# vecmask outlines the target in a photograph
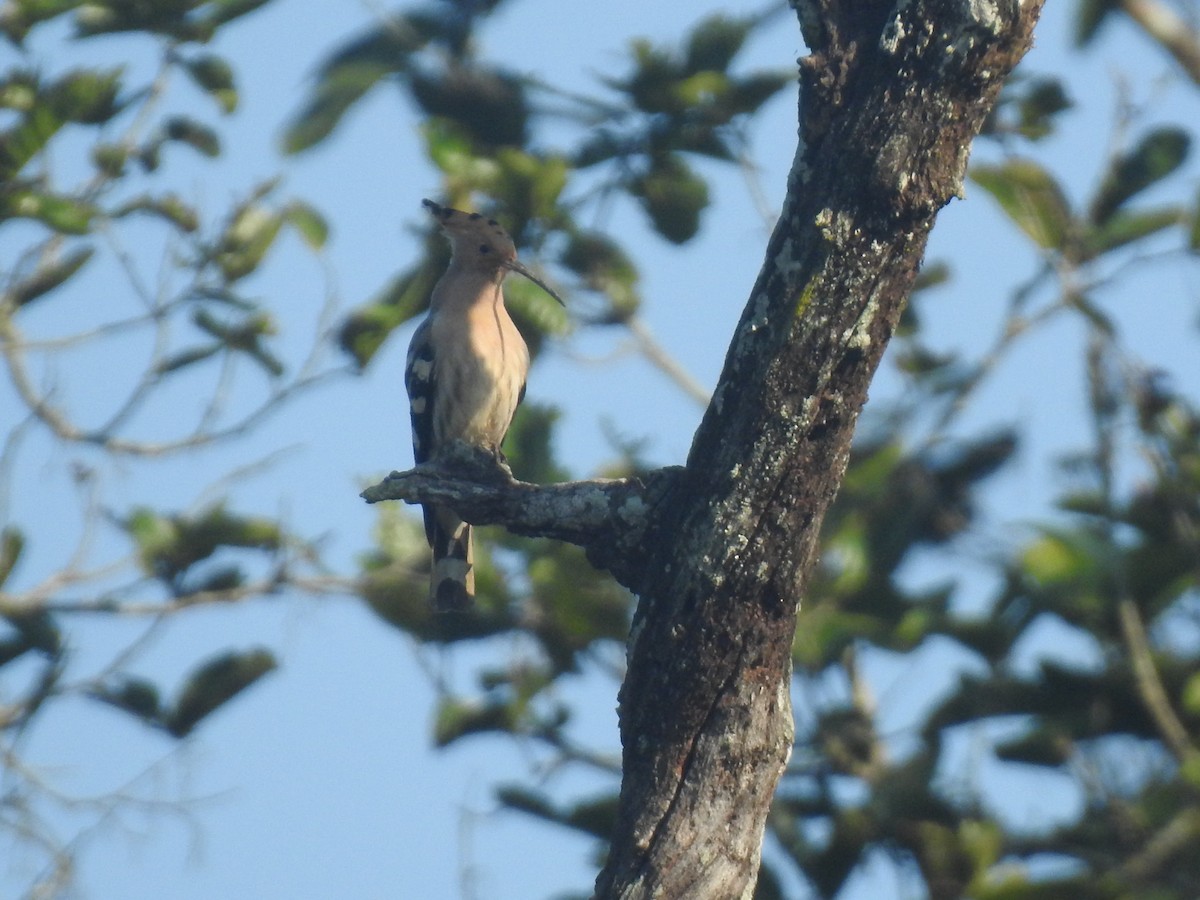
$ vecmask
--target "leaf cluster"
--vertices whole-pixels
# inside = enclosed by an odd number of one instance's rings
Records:
[[[497,5],[474,6],[468,14],[458,4],[437,3],[397,14],[338,48],[322,65],[307,103],[287,128],[285,150],[300,153],[327,139],[360,100],[380,84],[397,83],[419,109],[424,150],[441,180],[441,193],[449,205],[473,209],[480,198],[489,198],[483,211],[500,219],[519,245],[564,273],[577,322],[598,325],[621,324],[636,314],[641,301],[636,263],[627,249],[587,223],[615,197],[627,198],[641,207],[652,230],[670,243],[685,244],[696,236],[710,198],[708,182],[694,161],[702,159],[728,165],[744,162],[746,121],[793,80],[789,72],[757,70],[742,74],[734,67],[742,47],[773,18],[713,16],[698,23],[678,48],[633,42],[626,77],[605,79],[595,97],[574,95],[480,57],[473,37]],[[399,274],[344,322],[339,343],[359,366],[366,366],[391,332],[421,312],[446,259],[443,241],[428,227],[423,258]],[[543,335],[561,333],[568,325],[552,299],[513,278],[508,283],[510,306],[535,351]],[[577,139],[569,148],[551,149],[533,139],[533,126],[563,125]]]

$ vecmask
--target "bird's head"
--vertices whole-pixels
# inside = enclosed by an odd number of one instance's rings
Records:
[[[515,243],[499,223],[478,213],[469,213],[440,205],[425,198],[421,203],[437,221],[443,233],[450,240],[453,262],[467,269],[491,273],[517,272],[535,283],[561,304],[566,305],[559,295],[518,260]]]

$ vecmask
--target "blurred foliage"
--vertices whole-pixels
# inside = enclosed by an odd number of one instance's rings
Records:
[[[1043,157],[1077,103],[1057,77],[1021,75],[1005,91],[985,132],[999,150],[970,174],[1043,264],[1027,283],[1017,284],[994,352],[973,360],[935,345],[926,324],[940,312],[925,292],[957,290],[948,264],[927,264],[890,357],[907,388],[893,409],[874,408],[824,530],[822,559],[810,583],[793,649],[797,744],[768,823],[772,838],[756,897],[837,896],[881,852],[929,898],[1193,898],[1200,876],[1200,490],[1200,414],[1196,401],[1128,346],[1113,311],[1139,290],[1137,261],[1179,258],[1200,250],[1200,196],[1188,178],[1194,123],[1125,123],[1115,150],[1083,160],[1092,185],[1083,199]],[[403,7],[331,51],[282,138],[285,153],[302,153],[328,139],[357,104],[377,87],[398,88],[420,117],[419,133],[443,202],[495,215],[569,300],[570,317],[532,284],[508,282],[513,311],[534,350],[572,328],[621,327],[640,312],[640,248],[596,227],[613,202],[632,204],[662,241],[685,246],[705,229],[715,167],[747,166],[749,122],[794,83],[793,69],[747,69],[744,50],[764,27],[793,27],[781,5],[757,15],[716,15],[692,24],[672,47],[637,40],[592,95],[570,94],[481,54],[478,38],[502,2],[433,1]],[[152,37],[164,72],[178,73],[212,102],[209,110],[144,109],[159,87],[130,83],[123,67],[59,72],[7,63],[0,75],[0,228],[38,228],[22,257],[3,263],[0,336],[11,340],[28,309],[87,281],[106,248],[98,236],[126,223],[151,223],[170,237],[183,282],[154,308],[177,328],[143,380],[150,386],[239,359],[283,397],[292,371],[278,336],[288,321],[249,293],[281,235],[290,232],[318,253],[330,235],[322,213],[266,180],[214,218],[163,186],[175,154],[221,155],[220,118],[239,106],[234,66],[202,45],[264,1],[89,2],[14,0],[0,9],[0,33],[17,48],[43,23],[68,21],[79,39],[118,32]],[[598,861],[614,815],[619,756],[578,744],[567,685],[598,670],[619,679],[633,599],[572,547],[481,528],[477,563],[478,607],[467,615],[432,617],[426,602],[429,556],[419,522],[396,505],[380,505],[372,542],[340,589],[354,591],[386,624],[436,648],[470,641],[492,650],[465,685],[439,683],[430,740],[443,747],[486,735],[544,749],[550,770],[586,769],[597,787],[567,798],[551,778],[497,788],[501,805],[595,839]],[[188,512],[140,507],[105,512],[139,570],[135,583],[73,607],[56,592],[0,593],[0,668],[37,662],[38,674],[0,719],[0,734],[17,736],[59,694],[74,614],[185,607],[307,588],[296,572],[316,554],[277,519],[210,504]],[[960,414],[1022,335],[1054,317],[1070,317],[1084,337],[1077,352],[1093,440],[1064,463],[1057,515],[997,538],[991,515],[993,480],[1018,457],[1027,435],[1017,423],[982,432]],[[118,661],[78,690],[160,732],[183,738],[277,664],[267,649],[227,650],[193,666],[172,694]],[[419,253],[339,323],[336,343],[362,369],[397,330],[421,314],[449,255],[445,241],[427,226],[413,243]],[[546,483],[576,476],[554,454],[555,410],[525,404],[505,445],[517,477]],[[40,421],[58,436],[119,455],[143,452],[124,430],[140,392],[97,429],[72,428],[47,401]],[[879,696],[878,667],[918,667],[933,652],[959,676],[933,690],[913,678]],[[64,185],[49,161],[67,134],[88,134],[87,178]],[[1075,7],[1077,40],[1090,46],[1123,5],[1082,0]],[[14,525],[0,532],[0,589],[20,563],[27,537]],[[612,478],[644,469],[636,441],[613,439]],[[1088,664],[1061,653],[1046,629],[1087,648]],[[988,773],[999,770],[1024,796],[999,796]],[[1014,822],[1013,808],[1056,811]],[[5,816],[22,799],[20,788],[0,801]],[[942,580],[920,584],[912,573],[934,569]],[[236,437],[249,423],[215,430]]]
[[[169,2],[14,0],[0,5],[0,38],[9,52],[0,64],[0,238],[7,250],[0,262],[0,354],[13,407],[5,407],[0,438],[0,690],[1,828],[7,847],[29,848],[32,896],[59,896],[70,890],[72,840],[61,841],[49,812],[89,808],[47,772],[23,759],[31,730],[45,713],[86,699],[119,711],[132,721],[179,740],[186,737],[277,665],[269,649],[223,650],[188,668],[173,696],[143,672],[144,639],[113,649],[89,625],[97,616],[154,623],[184,610],[306,588],[318,567],[314,547],[293,535],[279,516],[236,513],[218,499],[188,512],[104,499],[103,475],[118,469],[123,477],[143,460],[175,456],[253,432],[272,409],[328,374],[312,346],[301,360],[280,339],[289,323],[245,286],[268,268],[280,235],[290,230],[312,254],[320,254],[329,232],[321,213],[302,200],[283,196],[275,179],[248,188],[226,208],[201,206],[171,190],[175,160],[188,153],[204,164],[222,157],[222,120],[238,107],[239,89],[231,63],[201,46],[265,0],[173,0]],[[60,533],[37,533],[10,519],[9,492],[22,437],[38,427],[63,446],[49,465],[68,472],[80,492],[83,537],[73,537],[75,509],[56,510],[66,524]],[[62,68],[31,49],[121,33],[150,71],[137,77],[115,47],[112,66]],[[161,415],[183,386],[195,417]],[[226,403],[235,370],[243,397],[258,398],[235,412]],[[106,361],[81,375],[73,354],[84,352]],[[33,549],[43,556],[38,572],[21,571]],[[201,91],[185,110],[175,87]],[[71,403],[78,387],[93,400],[82,410]],[[104,800],[120,810],[124,794]],[[198,479],[221,475],[198,468]],[[128,343],[105,344],[116,333]],[[42,315],[56,304],[62,316]]]

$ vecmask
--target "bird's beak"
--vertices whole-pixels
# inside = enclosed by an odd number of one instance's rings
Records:
[[[523,264],[519,261],[514,259],[504,264],[506,268],[525,277],[540,287],[556,300],[561,305],[565,308],[565,302],[557,293]]]

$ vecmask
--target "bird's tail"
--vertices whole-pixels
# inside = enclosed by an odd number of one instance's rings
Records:
[[[438,509],[435,515],[430,537],[433,554],[430,589],[430,604],[436,612],[463,611],[471,608],[474,599],[475,585],[473,566],[473,540],[472,527],[447,510]]]

